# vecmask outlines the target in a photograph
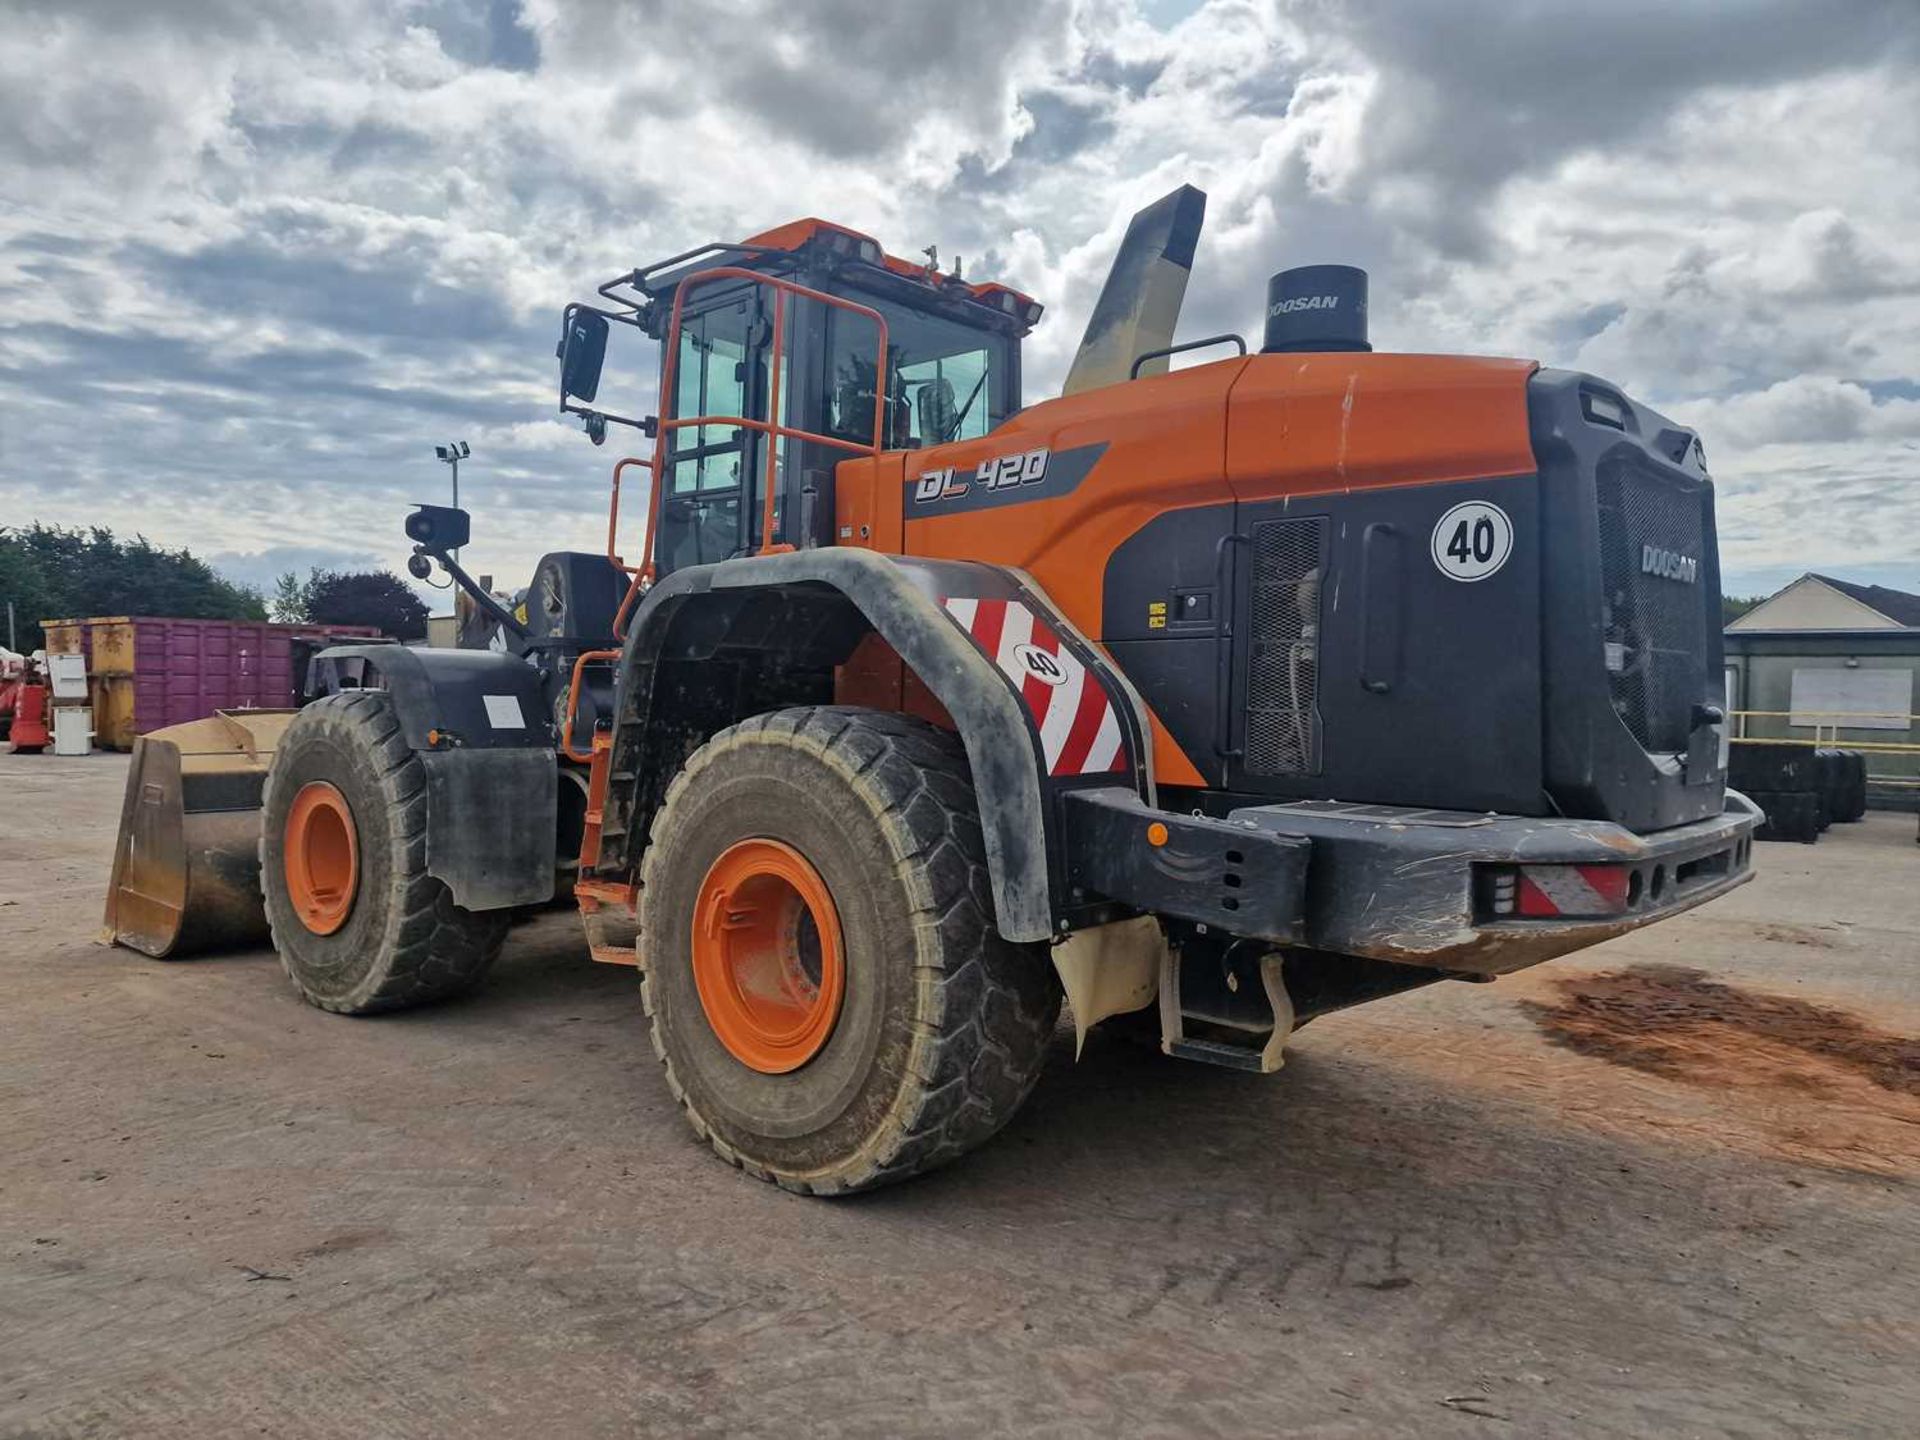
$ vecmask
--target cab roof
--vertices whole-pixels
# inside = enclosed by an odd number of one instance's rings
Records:
[[[1033,296],[992,279],[981,285],[949,275],[939,275],[931,265],[885,252],[874,236],[810,215],[800,221],[792,221],[747,237],[741,244],[767,250],[794,252],[819,239],[833,249],[835,240],[850,240],[852,255],[873,265],[884,265],[893,273],[946,290],[959,290],[998,309],[1005,309],[1000,296],[1011,296],[1024,308],[1035,303]]]
[[[807,217],[766,230],[739,242],[710,242],[619,276],[598,287],[601,297],[633,310],[640,328],[657,335],[655,304],[669,301],[680,285],[701,272],[719,267],[780,268],[782,262],[798,268],[823,259],[832,267],[868,271],[871,288],[973,324],[988,320],[993,327],[1024,336],[1039,321],[1045,308],[1030,295],[998,282],[973,283],[936,270],[931,264],[918,263],[887,254],[873,237],[817,217]],[[639,301],[617,292],[637,292]]]

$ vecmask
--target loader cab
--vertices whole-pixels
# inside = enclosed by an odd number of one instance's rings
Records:
[[[1041,315],[1040,305],[1003,285],[970,283],[931,265],[887,256],[866,236],[813,219],[781,227],[735,245],[709,246],[611,282],[600,291],[625,309],[601,311],[569,306],[562,343],[562,409],[585,416],[590,435],[604,435],[607,422],[639,424],[656,435],[662,476],[651,556],[658,575],[771,547],[832,544],[833,470],[843,459],[982,436],[1020,408],[1020,341]],[[660,415],[637,423],[591,410],[607,322],[634,324],[661,344]]]

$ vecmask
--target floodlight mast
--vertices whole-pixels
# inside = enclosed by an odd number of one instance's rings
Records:
[[[452,507],[459,509],[458,476],[458,466],[461,459],[470,457],[471,452],[468,443],[463,441],[452,441],[447,444],[435,447],[436,456],[443,462],[449,464],[451,471],[452,497]],[[459,556],[459,549],[452,550],[453,557],[457,563]]]

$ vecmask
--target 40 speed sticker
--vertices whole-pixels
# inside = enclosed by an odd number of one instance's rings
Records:
[[[1470,583],[1486,579],[1501,569],[1513,550],[1514,532],[1511,520],[1501,508],[1490,503],[1474,501],[1457,504],[1444,513],[1434,527],[1430,544],[1432,559],[1439,570],[1453,580]]]

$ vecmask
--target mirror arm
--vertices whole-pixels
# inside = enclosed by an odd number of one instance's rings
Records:
[[[604,443],[607,423],[616,423],[638,429],[649,439],[656,438],[658,433],[658,416],[651,416],[635,419],[572,404],[563,397],[560,409],[565,413],[578,415],[583,418],[586,432],[596,446]]]
[[[650,299],[643,299],[624,313],[597,309],[583,304],[569,304],[563,311],[562,338],[554,354],[562,362],[558,390],[558,407],[561,412],[583,416],[587,434],[596,446],[604,443],[607,424],[611,422],[639,428],[651,439],[657,434],[655,417],[638,420],[571,403],[568,363],[574,337],[569,318],[578,313],[597,316],[602,332],[597,341],[600,352],[595,358],[594,373],[582,391],[597,391],[601,366],[604,362],[605,328],[609,322],[623,323],[649,334],[655,308]],[[625,279],[610,282],[600,288],[603,295],[613,286],[628,283]],[[591,394],[585,394],[586,399],[596,398]]]

